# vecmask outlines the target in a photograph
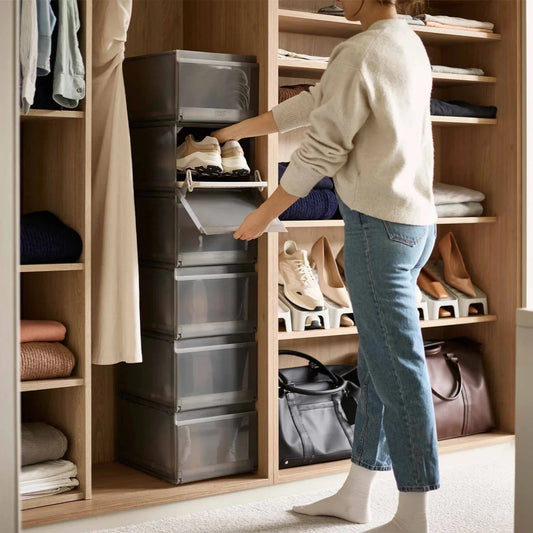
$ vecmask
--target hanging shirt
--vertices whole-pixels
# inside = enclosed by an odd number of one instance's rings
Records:
[[[38,39],[37,9],[35,0],[21,0],[20,23],[20,39],[19,50],[21,85],[21,104],[23,114],[27,114],[33,102],[35,91],[35,85],[37,73]]]
[[[47,76],[50,72],[50,63],[52,44],[52,34],[56,24],[56,17],[51,6],[51,0],[36,0],[37,14],[38,36],[37,74],[37,76]]]
[[[77,107],[80,100],[85,97],[84,65],[79,46],[77,35],[80,24],[77,0],[59,0],[58,25],[58,39],[54,70],[53,99],[62,106],[71,109]]]

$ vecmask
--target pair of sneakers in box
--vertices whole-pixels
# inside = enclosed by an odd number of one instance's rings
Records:
[[[228,141],[221,146],[216,138],[207,136],[200,141],[196,141],[192,135],[188,135],[185,140],[177,149],[177,160],[176,162],[178,171],[185,171],[189,169],[196,173],[217,176],[223,175],[232,176],[244,176],[250,174],[250,169],[245,158],[242,148],[237,141]]]

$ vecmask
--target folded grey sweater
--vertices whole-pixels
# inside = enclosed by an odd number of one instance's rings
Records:
[[[334,50],[320,83],[273,108],[273,114],[280,133],[310,124],[300,148],[294,152],[290,164],[281,181],[281,185],[289,194],[304,197],[323,176],[333,176],[338,196],[351,208],[371,216],[393,222],[421,225],[435,223],[437,216],[432,192],[433,170],[433,145],[430,106],[432,79],[430,63],[425,49],[420,39],[403,19],[386,19],[378,21],[365,31],[339,44]]]
[[[37,422],[35,423],[21,423],[21,466],[24,466],[41,462],[60,459],[64,456],[67,450],[67,439],[63,432],[49,424]]]

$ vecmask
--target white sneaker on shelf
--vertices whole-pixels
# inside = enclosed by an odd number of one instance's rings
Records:
[[[219,175],[223,172],[222,164],[221,151],[217,138],[207,136],[200,141],[196,141],[192,135],[188,135],[185,140],[177,149],[177,153],[176,167],[178,171],[183,171],[190,169],[200,174]]]
[[[288,300],[297,306],[309,310],[313,310],[324,307],[324,298],[309,263],[306,250],[299,250],[297,244],[293,241],[289,240],[284,243],[283,250],[279,255],[279,276],[278,283],[283,286],[283,290],[284,294]]]
[[[239,143],[231,139],[222,145],[221,150],[222,166],[224,174],[227,174],[237,176],[244,176],[250,174],[250,169],[245,158],[243,150]]]

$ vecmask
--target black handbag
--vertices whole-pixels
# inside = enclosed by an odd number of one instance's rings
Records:
[[[279,468],[285,468],[350,458],[351,454],[354,431],[355,413],[360,389],[355,365],[325,365],[313,357],[303,353],[291,350],[280,350],[279,355],[286,354],[303,358],[310,362],[307,366],[279,369]]]

